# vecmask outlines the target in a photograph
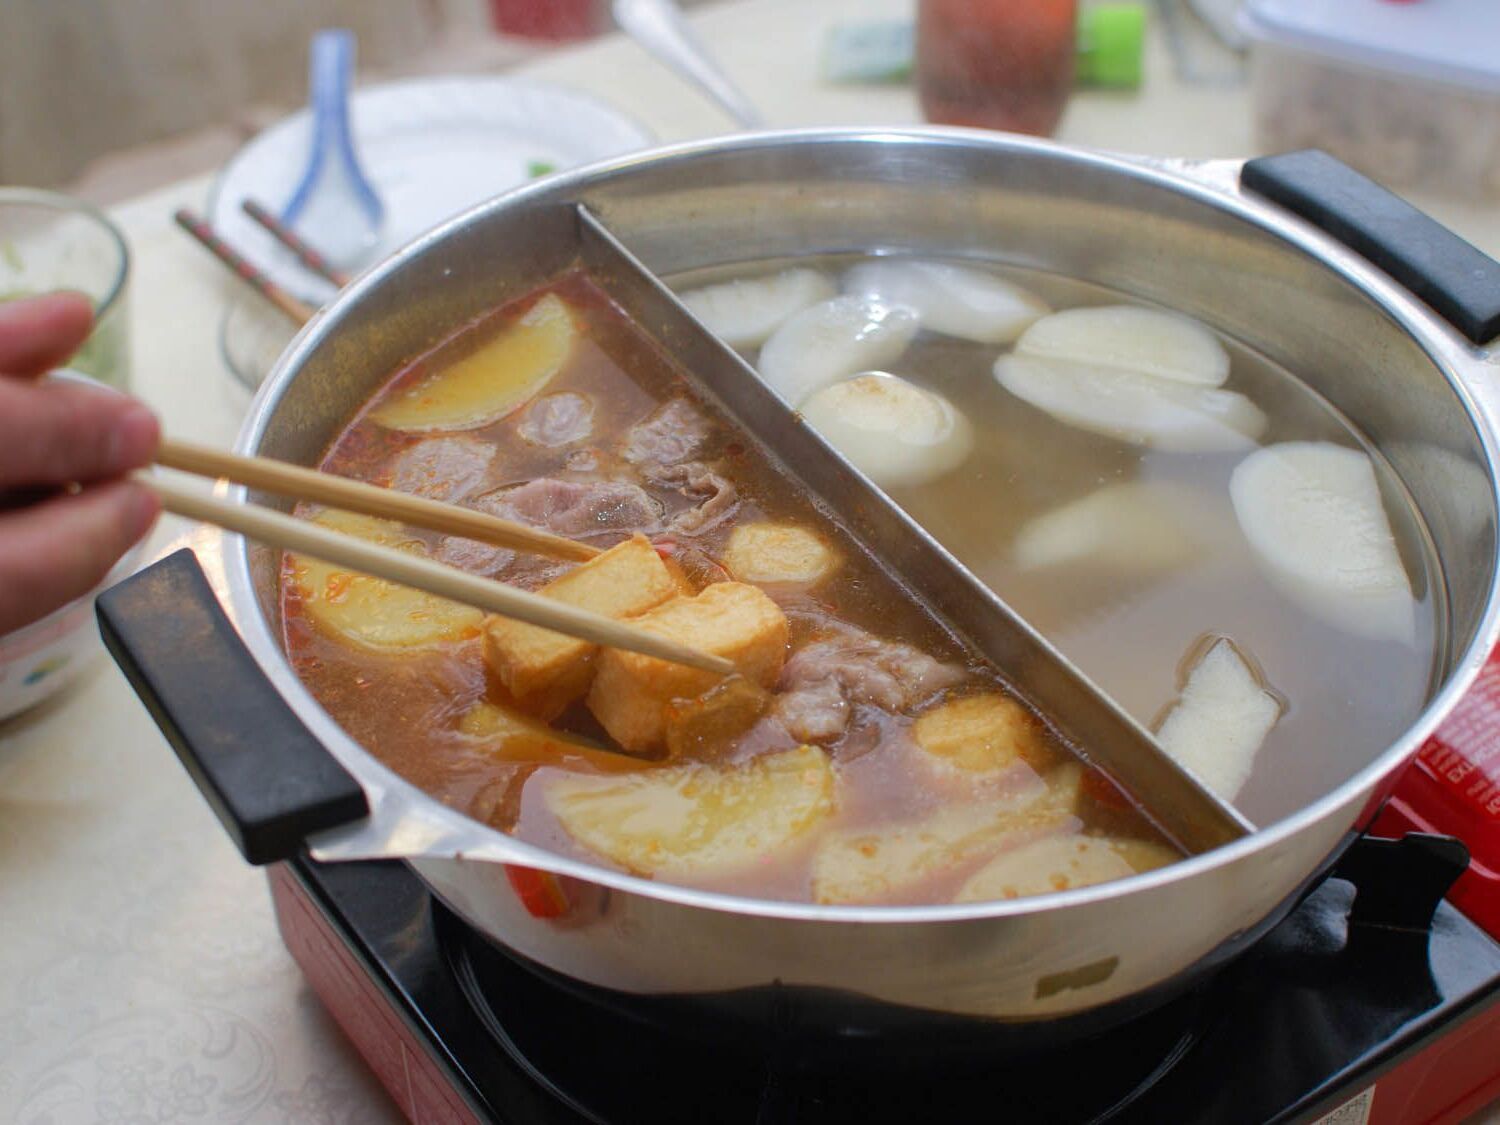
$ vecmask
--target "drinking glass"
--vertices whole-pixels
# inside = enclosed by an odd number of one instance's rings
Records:
[[[69,367],[122,390],[129,388],[129,355],[127,293],[129,254],[123,235],[107,216],[88,203],[57,193],[35,189],[0,187],[0,302],[61,289],[80,291],[94,303],[95,327],[80,351],[69,362]]]
[[[1072,88],[1076,42],[1076,0],[918,0],[915,81],[924,116],[930,122],[988,128],[1048,136],[1055,130]]]

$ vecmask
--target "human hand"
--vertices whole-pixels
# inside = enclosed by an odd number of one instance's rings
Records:
[[[78,384],[37,382],[51,368],[63,362],[84,342],[92,326],[92,309],[86,298],[70,292],[0,303],[0,636],[36,620],[94,588],[129,547],[148,532],[160,509],[152,491],[121,476],[151,461],[160,438],[157,420],[143,404],[126,396]]]

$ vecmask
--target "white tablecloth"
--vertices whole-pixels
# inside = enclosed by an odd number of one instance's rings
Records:
[[[0,727],[0,1120],[31,1122],[379,1122],[400,1116],[307,989],[276,935],[262,875],[244,865],[118,672],[103,662],[68,696]],[[116,209],[133,251],[133,355],[136,390],[160,411],[169,432],[212,444],[228,445],[249,400],[218,359],[216,335],[220,313],[236,282],[170,224],[177,205],[203,206],[208,181],[194,179]],[[826,88],[816,81],[819,44],[832,22],[907,13],[901,0],[743,0],[704,11],[694,22],[772,125],[911,123],[918,119],[909,89]],[[1160,43],[1152,40],[1146,89],[1139,95],[1087,94],[1074,100],[1060,134],[1067,141],[1114,149],[1191,156],[1241,156],[1251,151],[1249,112],[1243,91],[1185,90],[1176,84]],[[666,142],[724,130],[720,112],[624,41],[613,38],[541,58],[522,72],[587,89],[639,117]],[[1423,199],[1433,211],[1492,253],[1500,252],[1500,221],[1478,209]],[[168,519],[154,536],[159,546],[186,529]]]

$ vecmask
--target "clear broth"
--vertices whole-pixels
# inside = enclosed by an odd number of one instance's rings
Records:
[[[960,468],[929,485],[891,490],[891,495],[925,528],[1142,722],[1153,726],[1179,693],[1187,658],[1207,635],[1227,635],[1251,656],[1285,707],[1235,805],[1252,821],[1263,825],[1294,812],[1358,772],[1411,724],[1434,689],[1444,598],[1432,540],[1398,475],[1362,433],[1296,375],[1228,336],[1219,335],[1232,360],[1227,389],[1240,391],[1263,409],[1271,422],[1260,444],[1297,440],[1327,441],[1358,448],[1370,456],[1416,599],[1417,636],[1413,646],[1358,638],[1305,613],[1265,580],[1240,532],[1229,497],[1229,476],[1244,454],[1187,454],[1147,449],[1066,425],[1005,391],[992,376],[993,362],[1010,346],[982,345],[923,331],[890,372],[945,395],[975,426],[974,452]],[[1028,521],[1105,486],[1129,481],[1162,482],[1191,492],[1207,515],[1198,554],[1177,568],[1142,579],[1074,566],[1055,572],[1030,572],[1015,566],[1010,547]],[[968,262],[1035,292],[1056,309],[1111,304],[1149,304],[1123,293],[1044,271]],[[668,282],[679,291],[730,279],[763,276],[793,266],[818,268],[837,280],[860,256],[835,255],[748,263],[675,275]],[[975,497],[996,497],[984,506]]]

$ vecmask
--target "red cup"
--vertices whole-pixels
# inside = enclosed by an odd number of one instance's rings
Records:
[[[930,122],[997,129],[1046,136],[1055,130],[1072,89],[1076,43],[1076,0],[920,0],[918,7],[915,79],[923,114]]]
[[[489,0],[492,25],[496,31],[506,35],[559,42],[593,37],[607,29],[609,22],[606,0]]]

